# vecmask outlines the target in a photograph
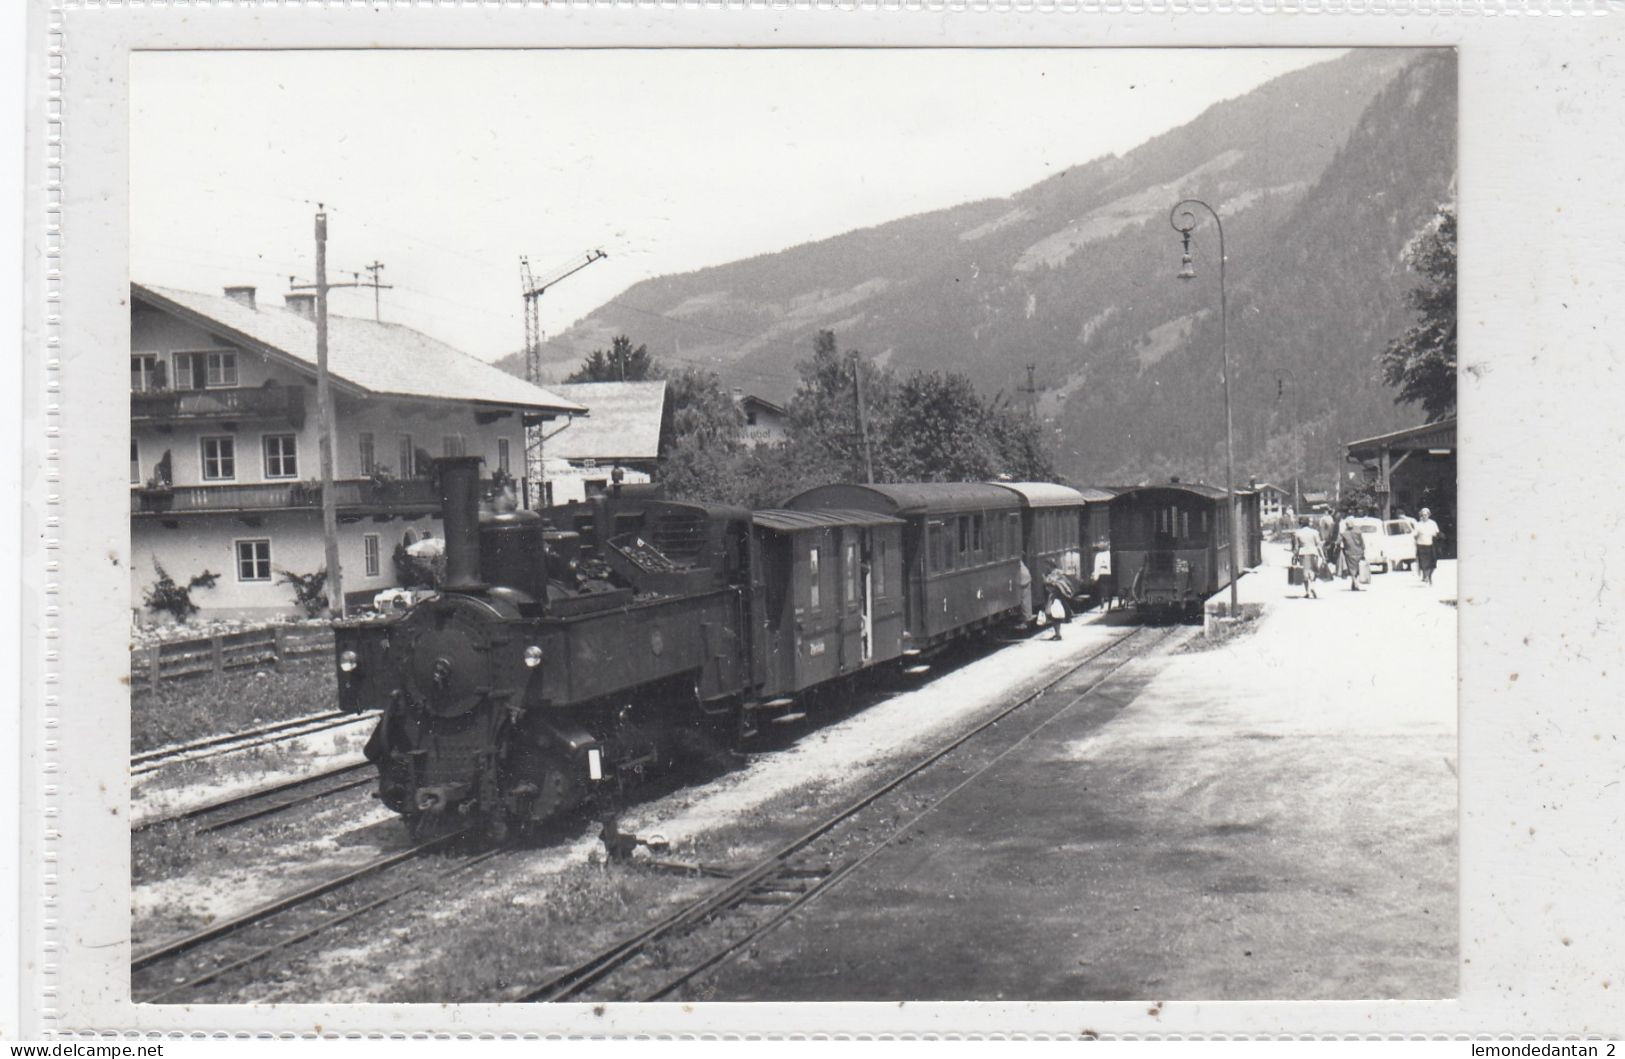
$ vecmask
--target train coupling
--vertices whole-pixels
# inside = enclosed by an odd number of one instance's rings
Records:
[[[420,787],[416,793],[416,808],[421,812],[440,813],[465,800],[469,793],[469,785],[462,783],[455,783],[436,786]]]

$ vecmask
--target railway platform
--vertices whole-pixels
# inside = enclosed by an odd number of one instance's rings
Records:
[[[750,955],[720,970],[706,992],[716,1000],[1158,1000],[1439,998],[1454,995],[1457,980],[1456,563],[1443,563],[1432,586],[1407,571],[1376,575],[1367,591],[1350,592],[1346,581],[1327,583],[1316,600],[1287,585],[1284,551],[1267,547],[1265,565],[1241,581],[1241,602],[1262,604],[1262,615],[1233,638],[1213,642],[1192,631],[1178,648],[1135,662],[980,774],[847,880],[755,944]]]

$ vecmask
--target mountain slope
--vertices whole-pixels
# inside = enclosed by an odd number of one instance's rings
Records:
[[[1403,315],[1400,246],[1449,191],[1454,172],[1454,57],[1449,53],[1359,49],[1334,60],[1283,76],[1125,154],[1095,159],[1012,195],[903,219],[776,253],[637,284],[560,336],[569,346],[590,348],[624,332],[662,357],[711,366],[732,383],[783,400],[819,328],[834,328],[841,343],[900,369],[935,368],[963,371],[989,392],[1017,390],[1032,363],[1064,472],[1081,481],[1173,471],[1212,479],[1222,468],[1222,419],[1208,414],[1218,406],[1216,250],[1208,220],[1196,229],[1197,282],[1178,284],[1179,239],[1167,224],[1168,209],[1183,196],[1201,197],[1217,206],[1225,220],[1240,469],[1276,476],[1303,458],[1311,470],[1329,471],[1336,458],[1330,443],[1416,418],[1394,408],[1370,366]],[[1299,435],[1316,440],[1294,458]]]

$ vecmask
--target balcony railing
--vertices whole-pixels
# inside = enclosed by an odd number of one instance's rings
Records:
[[[305,414],[305,392],[302,386],[265,386],[182,391],[131,392],[131,413],[134,420],[224,419],[266,418],[286,419],[296,427],[303,426]]]
[[[284,483],[198,485],[135,487],[130,491],[133,515],[171,515],[189,513],[233,513],[320,508],[322,490],[318,483],[290,482]],[[334,482],[336,507],[344,514],[435,514],[441,506],[433,482],[427,479],[386,480],[346,479]]]

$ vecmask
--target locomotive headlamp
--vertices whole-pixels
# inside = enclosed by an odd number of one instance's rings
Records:
[[[541,665],[543,658],[543,649],[538,645],[531,645],[526,647],[523,657],[525,665],[530,668],[535,668]]]
[[[359,662],[357,653],[353,650],[344,650],[339,656],[338,661],[339,669],[343,672],[349,673],[357,669]]]

